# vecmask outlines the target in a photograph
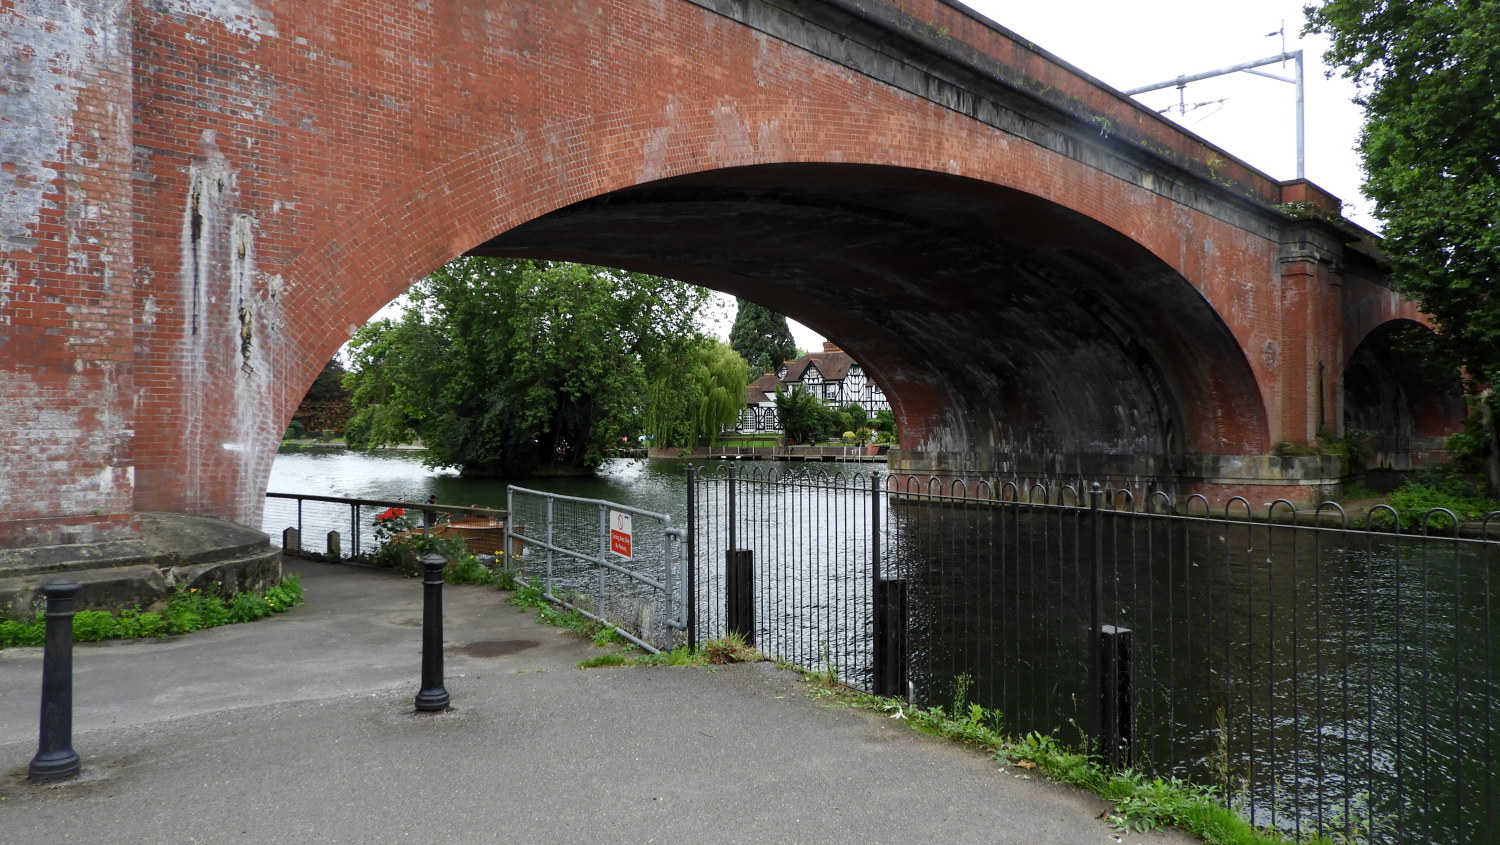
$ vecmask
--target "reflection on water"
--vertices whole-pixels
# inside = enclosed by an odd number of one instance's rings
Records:
[[[1495,703],[1500,696],[1500,653],[1491,621],[1494,563],[1489,545],[1220,521],[1168,519],[1137,514],[1104,514],[1104,623],[1133,631],[1133,751],[1139,767],[1216,785],[1258,823],[1306,832],[1368,825],[1369,842],[1482,843],[1500,841],[1495,775],[1500,769]],[[911,673],[921,698],[946,704],[956,675],[974,677],[976,699],[1002,710],[1012,731],[1040,730],[1078,739],[1087,720],[1087,626],[1092,566],[1088,513],[1058,509],[963,507],[903,502],[894,509],[912,588]]]
[[[685,508],[685,466],[682,462],[617,459],[607,461],[596,477],[558,477],[538,476],[519,479],[476,479],[460,477],[456,470],[424,468],[419,452],[392,451],[364,453],[350,451],[330,454],[287,453],[276,456],[268,486],[270,492],[324,495],[348,498],[420,501],[433,494],[441,504],[504,508],[509,484],[584,498],[608,499],[681,518]]]

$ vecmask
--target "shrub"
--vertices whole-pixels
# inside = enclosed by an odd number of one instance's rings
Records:
[[[267,604],[273,612],[281,612],[303,603],[305,599],[299,576],[291,575],[286,577],[278,584],[268,589],[264,595]]]
[[[24,622],[8,619],[0,620],[0,647],[38,646],[43,644],[45,633],[43,622],[40,618],[31,622]]]
[[[442,537],[418,532],[406,516],[376,520],[375,535],[379,546],[369,559],[372,565],[389,568],[403,577],[418,577],[421,573],[420,558],[435,553],[451,561],[458,561],[469,556],[462,537]]]
[[[217,584],[201,589],[180,585],[169,599],[162,615],[171,633],[188,633],[225,624],[230,620],[230,614],[222,599],[216,595]]]
[[[497,589],[505,591],[515,591],[518,587],[517,578],[518,570],[511,568],[505,568],[503,567],[496,572],[495,585]]]
[[[1345,435],[1340,436],[1321,430],[1318,435],[1325,453],[1341,459],[1345,472],[1357,474],[1365,471],[1370,457],[1373,453],[1370,433],[1351,428]]]
[[[258,620],[271,614],[273,610],[265,597],[251,592],[237,594],[230,602],[228,610],[230,622],[239,623]]]
[[[472,554],[464,553],[455,559],[445,567],[444,574],[445,580],[455,584],[478,585],[487,585],[493,583],[497,580],[497,575]]]
[[[76,642],[95,642],[120,636],[120,625],[115,616],[107,611],[91,610],[83,610],[76,613],[73,618],[73,635]]]
[[[1500,503],[1479,492],[1473,484],[1458,478],[1449,478],[1432,486],[1415,481],[1408,481],[1390,495],[1388,502],[1398,515],[1402,529],[1420,531],[1425,527],[1429,530],[1453,528],[1453,520],[1439,509],[1445,509],[1455,515],[1459,521],[1478,521],[1484,519],[1486,515],[1500,509]],[[1389,528],[1394,522],[1389,511],[1382,509],[1372,512],[1370,521],[1378,527]]]
[[[181,584],[169,598],[162,613],[143,612],[138,606],[115,615],[105,611],[88,610],[78,611],[73,618],[74,639],[79,642],[92,642],[115,638],[165,637],[170,634],[187,633],[230,623],[250,621],[299,605],[305,600],[299,577],[292,575],[267,590],[264,596],[249,592],[239,594],[227,603],[218,595],[217,584],[195,589]],[[0,618],[0,648],[43,645],[45,637],[45,620],[40,616],[29,623]]]
[[[144,612],[137,608],[120,612],[118,622],[121,638],[166,637],[170,632],[169,627],[165,619],[159,614],[152,612]]]

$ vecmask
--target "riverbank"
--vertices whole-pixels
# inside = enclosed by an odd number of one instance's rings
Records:
[[[341,438],[322,439],[317,438],[282,440],[277,453],[337,453],[349,450],[347,442]],[[373,453],[417,453],[426,451],[425,445],[418,440],[411,443],[388,446],[370,451]]]

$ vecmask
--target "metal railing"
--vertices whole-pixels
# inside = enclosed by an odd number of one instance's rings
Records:
[[[612,627],[624,638],[654,653],[677,646],[689,627],[691,589],[684,530],[673,526],[671,516],[603,500],[572,497],[511,486],[507,497],[513,525],[526,527],[524,535],[507,531],[507,542],[522,549],[520,582],[541,589],[547,599]]]
[[[281,542],[287,528],[296,528],[299,546],[286,551],[326,555],[331,551],[328,543],[331,531],[338,534],[338,557],[342,559],[360,559],[374,552],[379,543],[376,537],[376,517],[391,509],[403,510],[412,527],[419,531],[456,519],[475,518],[503,523],[506,519],[506,511],[484,507],[418,503],[396,500],[354,499],[326,496],[267,492],[265,511],[262,520],[262,531]]]
[[[726,550],[751,549],[755,562],[755,640],[764,651],[868,689],[874,685],[875,585],[894,579],[904,582],[906,671],[912,697],[921,704],[948,704],[957,685],[971,688],[971,700],[999,710],[1011,732],[1041,731],[1089,742],[1102,758],[1217,787],[1231,805],[1255,822],[1301,835],[1322,831],[1376,843],[1486,843],[1500,840],[1500,638],[1492,621],[1500,544],[1445,530],[1401,535],[1350,524],[1335,504],[1304,513],[1282,500],[1257,513],[1241,498],[1212,513],[1202,496],[1178,504],[1162,492],[1144,498],[1087,489],[967,480],[787,472],[780,468],[705,471],[692,487],[701,638],[724,631]]]
[[[863,688],[873,688],[873,593],[878,564],[873,508],[883,499],[871,486],[871,475],[807,471],[780,464],[771,466],[723,467],[695,471],[689,485],[697,590],[696,637],[700,640],[722,636],[729,628],[727,605],[731,588],[726,563],[729,550],[748,549],[753,552],[754,644],[768,655],[832,675]]]

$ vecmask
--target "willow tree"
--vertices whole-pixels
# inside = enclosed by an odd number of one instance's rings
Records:
[[[399,442],[413,433],[424,441],[428,466],[457,467],[464,475],[507,477],[542,471],[577,472],[593,470],[603,461],[606,449],[638,434],[650,374],[672,366],[704,341],[696,320],[709,299],[705,290],[668,279],[569,263],[464,257],[449,263],[413,288],[401,319],[370,324],[350,343],[351,371],[348,381],[357,410],[351,437],[369,447]]]
[[[654,375],[648,402],[645,427],[655,445],[666,447],[693,447],[704,441],[714,446],[721,431],[734,425],[745,405],[746,379],[746,362],[730,346],[721,342],[705,340],[677,361]]]

